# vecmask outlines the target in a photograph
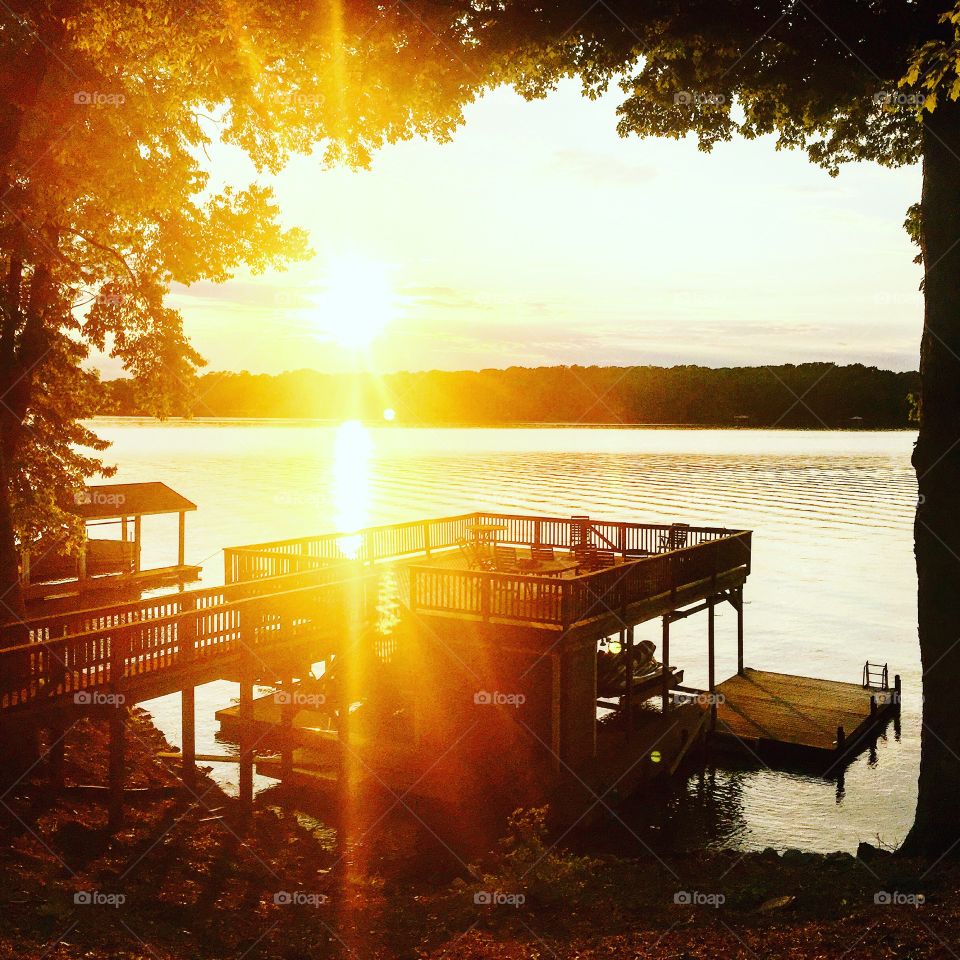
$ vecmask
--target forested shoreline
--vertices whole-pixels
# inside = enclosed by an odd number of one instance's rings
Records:
[[[335,419],[381,419],[385,410],[394,410],[397,423],[505,425],[520,423],[739,426],[799,428],[908,428],[914,425],[919,373],[884,370],[860,365],[812,364],[715,368],[697,366],[653,367],[561,366],[454,371],[401,372],[378,376],[367,374],[327,374],[312,370],[291,371],[277,375],[211,371],[187,383],[174,407],[161,412],[172,416]],[[157,413],[132,379],[119,379],[106,383],[105,398],[100,415],[151,416]]]

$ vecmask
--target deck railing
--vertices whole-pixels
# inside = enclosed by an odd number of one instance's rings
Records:
[[[211,663],[247,652],[256,659],[257,651],[295,645],[330,629],[337,622],[331,615],[356,598],[351,589],[374,578],[344,575],[343,567],[288,577],[186,592],[85,611],[39,618],[2,628],[7,645],[0,650],[0,710],[54,698],[106,690],[115,694],[148,675]]]
[[[357,535],[336,535],[229,549],[227,585],[181,592],[92,609],[55,614],[0,628],[0,710],[90,691],[117,691],[148,675],[236,657],[243,651],[275,649],[315,640],[350,621],[334,615],[376,598],[380,572],[371,565],[380,561],[430,555],[432,551],[451,548],[473,522],[505,524],[503,542],[566,548],[572,537],[570,520],[493,514],[473,514],[439,520],[372,528]],[[576,577],[556,578],[404,564],[409,577],[399,577],[402,602],[423,613],[439,612],[527,624],[570,625],[624,610],[631,604],[665,595],[738,569],[750,572],[751,533],[713,528],[688,528],[688,546],[663,552],[671,526],[594,522],[592,537],[617,545],[622,560],[616,566]],[[353,563],[344,547],[357,553]]]
[[[567,578],[546,577],[417,565],[410,567],[410,606],[415,611],[473,616],[485,620],[525,621],[567,628],[575,624],[611,615],[620,616],[633,604],[673,595],[680,589],[708,581],[716,582],[722,576],[742,568],[745,575],[750,570],[751,532],[742,531],[665,553],[626,561],[606,569]]]
[[[376,563],[421,556],[429,558],[434,552],[454,548],[459,540],[470,536],[470,527],[475,524],[496,524],[507,528],[496,537],[498,543],[519,546],[548,546],[568,550],[575,542],[575,529],[582,525],[571,518],[527,516],[498,513],[478,512],[458,516],[365,528],[354,533],[339,533],[224,548],[225,582],[230,583],[301,572],[348,560]],[[613,550],[624,558],[659,554],[667,551],[673,534],[683,531],[688,548],[740,532],[721,528],[589,520],[589,535],[594,546]]]

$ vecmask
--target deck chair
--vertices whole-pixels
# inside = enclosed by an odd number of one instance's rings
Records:
[[[612,549],[595,549],[591,558],[592,569],[604,569],[616,565],[616,555]]]
[[[531,546],[531,558],[535,561],[553,561],[555,558],[554,548],[551,546]]]
[[[576,548],[589,546],[591,541],[591,524],[589,516],[583,515],[573,515],[571,519],[570,541],[571,551],[576,552]]]
[[[496,546],[494,550],[494,561],[495,569],[500,572],[515,573],[520,572],[516,548],[507,546]]]
[[[616,564],[616,556],[613,550],[605,549],[591,548],[584,556],[580,567],[591,572],[608,568]]]
[[[458,537],[456,543],[466,561],[467,568],[471,570],[477,569],[489,571],[495,570],[496,566],[493,559],[479,550],[476,544],[468,539],[463,537]]]
[[[689,524],[683,523],[675,523],[670,526],[669,530],[661,534],[659,540],[659,546],[662,552],[670,551],[685,548],[688,544],[690,531]]]
[[[596,548],[586,545],[579,545],[571,549],[571,554],[573,558],[577,563],[576,574],[586,570],[590,570],[594,569],[593,565],[596,552]]]
[[[478,553],[475,546],[471,541],[464,537],[457,537],[456,544],[464,558],[468,569],[473,569],[478,566]]]

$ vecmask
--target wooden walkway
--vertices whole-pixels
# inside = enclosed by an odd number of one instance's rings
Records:
[[[597,640],[621,630],[631,637],[633,625],[703,600],[700,610],[726,600],[739,605],[751,562],[751,531],[503,514],[475,513],[224,550],[225,585],[50,614],[0,627],[0,723],[38,722],[49,727],[56,748],[49,764],[53,783],[62,782],[64,733],[78,716],[95,715],[109,720],[111,823],[117,823],[122,812],[125,714],[134,703],[180,691],[184,734],[183,777],[191,784],[195,777],[195,686],[223,677],[240,681],[240,723],[248,733],[254,716],[253,684],[289,687],[319,661],[342,665],[344,677],[353,664],[369,662],[385,668],[404,659],[396,644],[422,636],[449,647],[458,642],[467,661],[478,652],[489,657],[490,690],[522,690],[543,707],[536,714],[542,739],[553,751],[556,766],[587,767],[593,759],[596,716],[595,654]],[[459,545],[479,522],[497,526],[499,542],[521,550],[549,547],[565,555],[578,545],[614,552],[615,564],[604,569],[560,577],[461,568]],[[244,734],[240,752],[240,797],[244,810],[252,808],[255,740]],[[297,738],[340,741],[290,724],[283,737],[285,768]],[[342,755],[354,750],[366,759],[363,732],[351,739],[348,713]],[[380,634],[385,609],[412,629]],[[385,740],[368,730],[371,762],[386,755]],[[459,677],[433,681],[449,693],[464,679]],[[467,770],[442,771],[453,784],[466,779]],[[427,697],[414,698],[419,711],[428,714]]]
[[[776,745],[803,750],[834,753],[849,748],[873,727],[883,722],[895,709],[895,691],[864,688],[857,684],[748,669],[718,684],[717,691],[721,698],[717,710],[716,734],[751,750]],[[838,744],[838,727],[844,730],[844,738]],[[876,709],[871,711],[871,699],[876,701]]]

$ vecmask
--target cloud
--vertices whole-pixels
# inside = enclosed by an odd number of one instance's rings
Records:
[[[554,153],[553,169],[569,173],[600,183],[613,186],[634,183],[648,182],[656,178],[658,174],[656,168],[650,165],[635,165],[623,159],[605,154],[578,150],[561,150]]]

